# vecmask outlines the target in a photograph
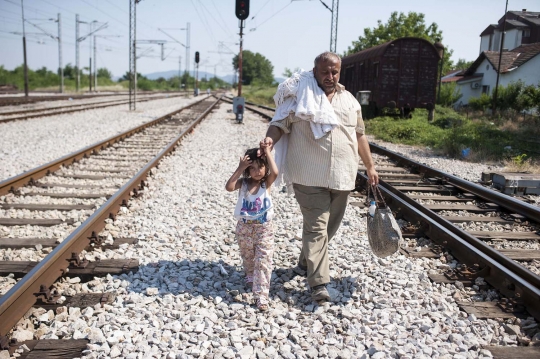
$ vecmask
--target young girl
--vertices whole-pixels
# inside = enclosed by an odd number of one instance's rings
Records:
[[[263,154],[259,157],[257,148],[247,150],[244,156],[240,158],[240,162],[236,170],[227,182],[225,187],[227,191],[231,192],[239,189],[239,196],[234,215],[238,222],[236,228],[236,236],[239,246],[246,276],[246,284],[251,287],[258,309],[262,311],[268,310],[270,281],[272,270],[272,260],[274,244],[272,219],[273,215],[273,206],[270,194],[270,188],[277,177],[278,173],[277,167],[270,151],[270,146],[262,145]]]

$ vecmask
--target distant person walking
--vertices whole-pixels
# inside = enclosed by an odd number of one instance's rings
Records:
[[[313,70],[297,73],[280,85],[274,98],[276,102],[276,113],[267,131],[266,136],[260,143],[261,150],[276,147],[276,159],[280,173],[286,183],[292,184],[297,201],[300,206],[303,217],[302,250],[298,259],[298,267],[307,273],[307,279],[312,291],[312,299],[316,301],[329,301],[330,296],[325,286],[330,282],[328,250],[328,244],[337,231],[344,215],[349,194],[355,187],[356,175],[360,156],[366,168],[370,184],[378,185],[378,175],[375,169],[365,132],[360,105],[353,95],[345,90],[344,86],[338,83],[341,69],[341,60],[338,55],[330,52],[324,52],[315,58]]]
[[[238,167],[227,182],[225,187],[227,191],[240,190],[234,215],[237,220],[236,235],[244,267],[246,284],[251,287],[257,307],[261,311],[268,311],[270,281],[273,267],[272,260],[274,249],[274,233],[272,220],[274,212],[274,208],[270,194],[270,189],[277,176],[278,172],[275,162],[270,151],[270,146],[262,145],[263,156],[258,157],[258,148],[248,150],[240,160]]]

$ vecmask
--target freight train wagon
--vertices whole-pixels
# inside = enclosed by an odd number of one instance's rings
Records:
[[[409,37],[405,37],[376,46],[342,58],[341,72],[340,76],[342,84],[361,102],[366,118],[380,115],[388,109],[398,110],[403,117],[410,117],[410,112],[417,108],[425,108],[429,110],[429,118],[432,119],[435,106],[436,94],[438,79],[438,65],[443,53],[443,46],[440,42],[433,44],[424,39]]]

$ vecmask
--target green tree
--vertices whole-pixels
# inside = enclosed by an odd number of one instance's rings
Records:
[[[443,83],[441,87],[440,93],[437,97],[437,104],[444,106],[452,106],[462,98],[462,94],[459,87],[458,87],[456,82],[450,82],[448,83]]]
[[[243,50],[242,69],[242,83],[246,85],[254,84],[255,85],[270,85],[274,82],[273,75],[273,66],[267,58],[258,53],[254,53],[248,50]],[[233,67],[238,70],[238,54],[233,59]]]
[[[472,64],[475,61],[467,61],[464,59],[459,58],[457,62],[453,67],[453,70],[465,70],[469,68]]]
[[[359,37],[357,41],[353,41],[352,46],[349,46],[344,55],[348,55],[403,37],[416,37],[424,39],[434,43],[438,41],[443,42],[442,29],[440,31],[436,22],[426,26],[424,13],[409,12],[407,15],[402,12],[392,12],[387,22],[384,25],[381,20],[378,20],[378,25],[372,29],[368,28],[364,28],[364,35]],[[452,67],[452,62],[450,58],[453,52],[445,46],[443,68],[443,73]]]
[[[111,79],[112,77],[112,73],[106,68],[99,68],[97,72],[97,76],[98,78],[102,78]]]
[[[76,77],[76,67],[72,66],[71,63],[68,63],[64,68],[64,78],[69,79],[75,79]]]
[[[118,79],[118,82],[124,81],[128,81],[129,80],[131,76],[129,71],[126,71],[126,72],[122,77]],[[143,74],[137,73],[137,80],[141,79],[145,79],[147,78],[142,75]]]

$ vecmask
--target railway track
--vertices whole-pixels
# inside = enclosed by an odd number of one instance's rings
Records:
[[[102,98],[103,97],[126,96],[128,93],[115,93],[111,94],[93,94],[79,95],[75,94],[67,95],[43,96],[31,96],[27,97],[23,96],[0,96],[0,107],[5,106],[15,106],[40,102],[49,101],[69,100],[70,99],[75,100],[93,98],[98,97]],[[139,95],[152,94],[157,94],[161,92],[138,92]],[[170,92],[173,93],[178,93],[176,92]]]
[[[370,144],[371,152],[379,156],[377,168],[381,178],[381,186],[386,202],[403,222],[404,239],[412,245],[403,247],[402,252],[412,257],[442,258],[452,265],[444,265],[445,271],[430,274],[431,280],[438,283],[460,283],[477,291],[485,289],[487,283],[505,296],[501,300],[488,302],[460,302],[461,308],[468,313],[474,313],[477,318],[505,318],[529,314],[540,321],[540,208],[416,162],[374,144]],[[357,194],[353,194],[352,204],[364,207],[365,197],[360,194],[366,187],[365,168],[359,168],[357,180]],[[275,109],[247,102],[246,108],[268,119],[272,118]],[[416,245],[423,240],[424,246]]]
[[[24,120],[32,118],[50,116],[88,110],[128,104],[129,100],[113,100],[111,101],[106,101],[83,104],[78,104],[45,108],[24,110],[4,112],[0,112],[0,123],[9,122],[20,120]],[[149,97],[144,97],[137,100],[137,102],[145,102],[155,100],[185,96],[182,94],[177,95]]]
[[[40,261],[0,261],[0,274],[3,281],[14,284],[0,299],[0,348],[13,351],[18,345],[10,343],[7,336],[13,327],[32,306],[38,306],[46,311],[61,306],[91,306],[112,301],[115,297],[110,293],[95,293],[64,298],[49,289],[60,278],[76,277],[89,279],[98,276],[136,271],[138,266],[138,260],[124,259],[88,261],[80,255],[84,251],[115,249],[122,245],[129,246],[138,240],[131,238],[104,238],[97,235],[127,202],[130,197],[140,195],[145,187],[145,179],[162,158],[173,150],[186,134],[204,119],[219,101],[206,97],[197,102],[145,124],[12,178],[0,182],[0,195],[3,199],[0,210],[0,227],[11,227],[19,238],[0,238],[0,249],[4,250],[4,254],[30,247],[38,248],[51,247]],[[56,348],[67,357],[79,356],[86,345],[86,340],[72,340],[50,341],[45,340],[29,343],[35,350]]]

